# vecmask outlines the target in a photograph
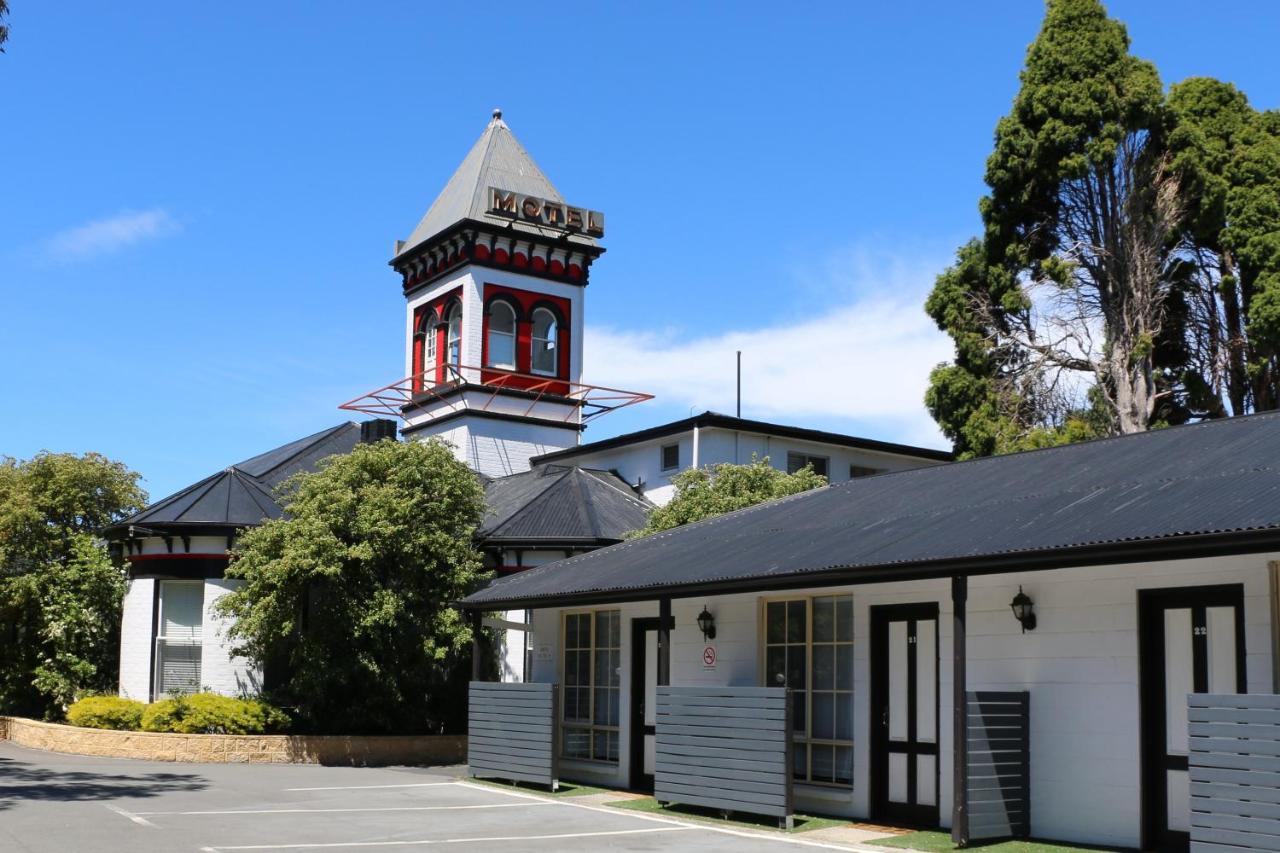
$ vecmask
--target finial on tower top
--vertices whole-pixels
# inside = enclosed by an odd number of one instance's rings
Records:
[[[498,120],[502,120],[502,112],[501,108],[495,108],[492,112],[493,119]]]

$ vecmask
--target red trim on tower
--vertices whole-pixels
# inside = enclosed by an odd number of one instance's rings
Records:
[[[516,372],[531,375],[532,311],[539,306],[548,307],[557,315],[557,344],[559,360],[556,379],[566,379],[569,375],[569,362],[571,301],[563,297],[493,284],[484,284],[484,297],[485,313],[482,319],[482,364],[488,365],[488,307],[495,298],[504,297],[517,306]],[[527,388],[546,380],[511,378],[506,383],[508,387]],[[568,386],[557,384],[547,389],[551,393],[568,394]],[[495,380],[499,374],[482,371],[481,381],[487,383]]]

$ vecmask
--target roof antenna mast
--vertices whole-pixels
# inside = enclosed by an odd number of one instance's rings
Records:
[[[741,352],[740,349],[737,353],[737,376],[736,415],[740,420],[741,416]]]

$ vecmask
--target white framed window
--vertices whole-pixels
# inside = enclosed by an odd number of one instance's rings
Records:
[[[679,443],[661,446],[661,470],[666,471],[674,470],[680,467]]]
[[[516,324],[515,311],[509,303],[503,300],[495,300],[489,305],[487,321],[487,366],[511,370],[515,370]]]
[[[447,328],[446,355],[447,363],[458,367],[461,362],[461,334],[462,310],[460,305],[455,304],[449,309],[446,319]]]
[[[885,473],[885,469],[881,469],[865,466],[853,465],[852,463],[849,467],[849,475],[850,479],[869,476],[874,476],[880,474]]]
[[[565,613],[563,626],[562,731],[562,755],[567,758],[592,760],[616,763],[619,759],[621,632],[620,610]]]
[[[157,586],[158,595],[157,630],[155,641],[155,696],[160,697],[173,693],[194,693],[200,691],[204,590],[203,581],[158,581]]]
[[[787,456],[787,472],[790,474],[798,472],[807,466],[811,466],[813,471],[822,476],[827,477],[829,470],[829,461],[828,457],[801,453],[789,452]]]
[[[546,375],[554,375],[558,374],[557,343],[558,332],[556,318],[552,311],[545,308],[536,308],[532,315],[531,358],[531,372]]]
[[[792,723],[794,747],[793,778],[801,782],[848,787],[853,783],[853,595],[829,595],[763,601],[763,684],[770,687],[789,687],[792,691]]]
[[[433,371],[436,366],[437,360],[438,334],[439,322],[434,317],[426,323],[425,338],[423,352],[423,372]]]

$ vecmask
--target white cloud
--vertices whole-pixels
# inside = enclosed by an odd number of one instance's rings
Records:
[[[55,261],[74,261],[95,255],[108,254],[143,241],[165,236],[179,230],[179,225],[164,209],[154,208],[142,211],[122,211],[112,216],[92,221],[57,233],[44,243],[44,253],[48,259]]]
[[[679,328],[651,334],[597,326],[587,327],[584,358],[589,382],[655,393],[658,403],[733,413],[735,402],[735,350],[743,351],[743,415],[803,426],[824,419],[850,420],[876,427],[876,438],[940,446],[946,444],[923,405],[930,369],[953,355],[950,339],[938,331],[922,307],[936,274],[947,264],[945,256],[932,260],[922,254],[855,247],[825,260],[816,271],[798,271],[796,286],[786,289],[813,307],[806,313],[804,304],[787,306],[786,316],[752,328],[731,329],[692,338]]]

